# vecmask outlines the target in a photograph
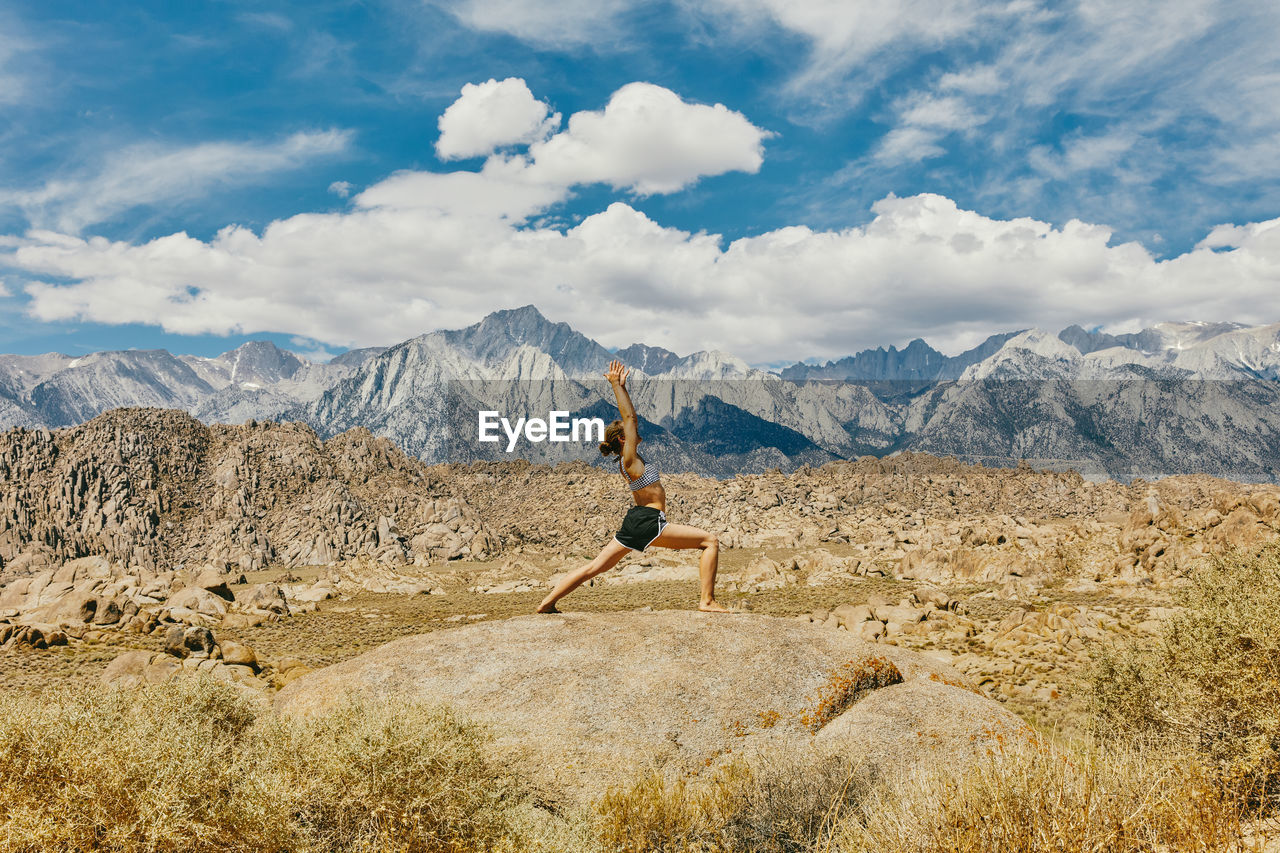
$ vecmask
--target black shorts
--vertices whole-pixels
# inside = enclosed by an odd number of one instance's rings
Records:
[[[660,535],[667,522],[664,512],[648,506],[637,505],[631,508],[626,515],[620,529],[614,538],[620,544],[632,550],[642,551]]]

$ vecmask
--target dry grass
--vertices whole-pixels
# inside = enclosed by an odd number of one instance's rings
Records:
[[[1239,840],[1242,830],[1240,805],[1222,794],[1210,774],[1194,762],[1160,757],[1150,751],[1122,749],[1077,749],[1065,752],[1029,743],[1007,746],[963,772],[940,767],[881,787],[861,802],[859,813],[843,821],[837,833],[836,848],[844,853],[887,851],[894,853],[959,853],[965,851],[1104,853],[1248,850]]]
[[[851,762],[834,759],[736,760],[706,779],[670,779],[655,771],[609,793],[596,804],[595,843],[611,853],[801,853],[860,853],[877,850],[886,853],[1039,853],[1127,853],[1262,850],[1266,839],[1255,826],[1251,842],[1243,841],[1242,807],[1223,793],[1209,773],[1195,763],[1128,748],[1060,750],[1035,739],[1001,747],[974,764],[938,765],[905,777],[879,781]]]
[[[1280,803],[1280,545],[1273,545],[1254,555],[1229,554],[1212,560],[1195,572],[1180,599],[1185,611],[1170,621],[1158,642],[1126,646],[1101,653],[1092,679],[1095,726],[1103,734],[1135,742],[1152,743],[1198,755],[1213,768],[1221,785],[1263,811],[1272,813]]]
[[[7,851],[329,851],[334,850],[451,851],[496,849],[512,841],[506,813],[514,789],[484,753],[484,733],[442,709],[349,704],[316,720],[290,721],[264,713],[266,705],[216,681],[189,678],[135,692],[77,689],[50,692],[42,697],[0,693],[0,849]]]
[[[594,829],[598,844],[611,853],[715,853],[737,851],[764,853],[800,853],[830,840],[841,814],[869,789],[870,781],[864,767],[827,755],[772,752],[726,762],[707,778],[679,777],[673,780],[659,770],[649,772],[629,785],[611,790],[597,802]]]

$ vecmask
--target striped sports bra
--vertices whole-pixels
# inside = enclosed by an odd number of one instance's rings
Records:
[[[634,492],[659,482],[660,472],[656,463],[645,463],[645,473],[638,479],[633,481],[626,472],[620,457],[619,460],[619,468],[631,491]]]

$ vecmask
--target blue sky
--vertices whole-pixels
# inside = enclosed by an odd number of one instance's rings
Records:
[[[398,340],[529,302],[611,347],[639,340],[683,352],[721,347],[759,364],[832,357],[920,336],[951,352],[1001,330],[1074,324],[1125,330],[1168,319],[1275,323],[1280,239],[1280,9],[1267,2],[921,2],[738,0],[636,4],[629,0],[244,3],[9,3],[0,8],[0,351],[26,353],[157,346],[210,355],[258,337],[313,354]]]

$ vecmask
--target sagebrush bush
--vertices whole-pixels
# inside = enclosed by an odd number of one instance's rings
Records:
[[[1100,653],[1092,678],[1093,721],[1099,733],[1186,751],[1205,760],[1232,791],[1259,807],[1274,809],[1280,796],[1280,545],[1271,545],[1255,555],[1230,553],[1210,559],[1190,576],[1190,583],[1179,595],[1182,612],[1171,619],[1157,643],[1137,643]]]
[[[211,678],[184,678],[132,692],[84,688],[47,691],[41,695],[0,694],[0,849],[7,851],[211,851],[215,850],[292,851],[465,851],[493,849],[513,843],[505,811],[514,798],[510,781],[484,753],[485,733],[442,708],[349,703],[309,720],[280,719],[266,712],[267,705]]]

